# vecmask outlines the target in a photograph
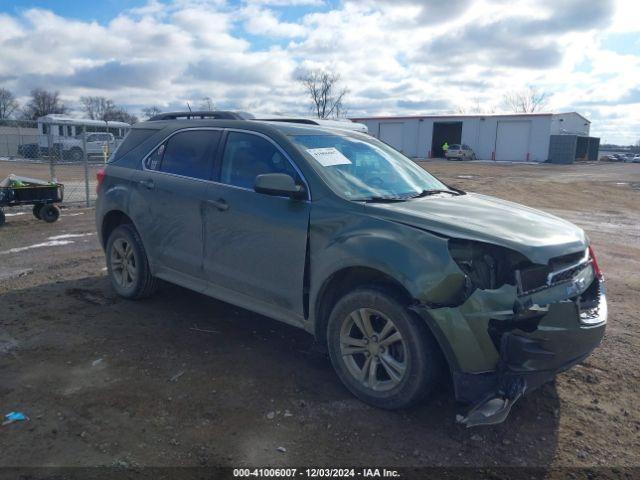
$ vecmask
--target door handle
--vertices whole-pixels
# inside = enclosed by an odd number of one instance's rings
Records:
[[[138,183],[142,186],[150,190],[154,189],[155,185],[153,180],[151,179],[146,179],[144,180],[140,180]]]
[[[218,210],[221,211],[225,211],[229,209],[229,205],[228,204],[224,199],[221,198],[217,200],[207,200],[207,203],[213,206]]]
[[[223,199],[221,198],[217,200],[207,200],[206,203],[213,206],[218,210],[221,211],[225,211],[229,209],[229,204]]]

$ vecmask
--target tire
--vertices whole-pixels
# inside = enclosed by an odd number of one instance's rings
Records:
[[[44,221],[48,223],[53,223],[57,221],[60,216],[60,208],[53,204],[45,204],[40,208],[39,213],[39,218]]]
[[[33,206],[33,210],[32,210],[34,217],[40,220],[42,219],[40,213],[44,205],[42,204],[36,204]]]
[[[0,208],[0,227],[4,225],[6,221],[6,218],[4,213]]]
[[[83,150],[77,147],[73,147],[69,152],[69,157],[71,161],[75,162],[79,162],[83,160]]]
[[[118,295],[128,299],[141,299],[152,295],[157,289],[157,279],[151,275],[149,264],[142,241],[138,233],[132,225],[126,224],[117,227],[109,236],[106,249],[107,270],[112,286]]]
[[[409,407],[424,399],[437,385],[443,366],[439,348],[425,323],[409,311],[401,300],[388,292],[375,288],[358,289],[348,294],[336,303],[330,316],[327,329],[328,349],[332,364],[342,382],[356,397],[373,406],[391,410]],[[367,329],[364,318],[369,320],[370,333],[381,333],[377,341],[373,334],[368,336],[358,327],[358,323]],[[383,326],[390,321],[393,326],[390,330]],[[352,339],[345,343],[344,338]]]

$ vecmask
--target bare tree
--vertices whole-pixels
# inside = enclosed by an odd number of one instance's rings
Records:
[[[134,115],[128,113],[125,108],[121,107],[114,107],[103,114],[102,120],[107,121],[118,121],[127,123],[134,124],[138,122],[138,118]]]
[[[510,92],[504,95],[504,102],[506,106],[514,112],[521,113],[532,113],[540,110],[545,107],[550,96],[548,92],[541,91],[536,87],[531,86],[524,90]]]
[[[12,92],[4,88],[0,88],[0,119],[7,119],[11,117],[14,112],[18,109],[19,105],[14,96]]]
[[[80,99],[84,112],[89,119],[98,120],[103,120],[106,113],[116,107],[113,101],[104,97],[96,96],[82,96]]]
[[[50,114],[63,114],[67,112],[67,108],[61,101],[58,91],[53,92],[45,90],[41,88],[37,88],[30,91],[31,98],[23,110],[23,115],[25,119],[34,120],[42,116]]]
[[[142,113],[146,118],[150,118],[162,113],[162,111],[158,106],[154,105],[153,106],[142,108]]]
[[[495,113],[496,107],[492,105],[481,104],[480,98],[477,97],[473,99],[473,103],[465,105],[459,105],[457,108],[457,113],[464,114],[490,114]]]
[[[203,98],[200,104],[200,110],[205,111],[212,111],[215,109],[214,104],[211,98],[207,96],[208,97],[203,97]]]
[[[340,86],[340,75],[336,73],[319,70],[307,72],[299,76],[298,80],[304,88],[309,96],[312,103],[312,108],[316,116],[322,119],[344,115],[345,111],[344,101],[349,89]]]

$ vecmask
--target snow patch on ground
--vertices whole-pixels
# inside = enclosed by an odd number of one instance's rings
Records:
[[[9,279],[22,277],[30,274],[34,271],[29,268],[25,269],[13,270],[9,271],[0,267],[0,280],[4,281]]]
[[[48,240],[53,240],[53,241],[66,239],[73,238],[80,238],[82,237],[95,235],[95,233],[84,233],[82,234],[65,234],[54,236],[48,237]]]
[[[0,251],[0,255],[4,255],[8,254],[17,253],[28,250],[33,249],[47,247],[61,246],[76,243],[71,240],[51,240],[53,241],[44,242],[23,247],[18,247],[3,251]]]
[[[5,213],[6,218],[7,217],[10,217],[22,215],[24,215],[28,212],[18,212],[14,213]]]

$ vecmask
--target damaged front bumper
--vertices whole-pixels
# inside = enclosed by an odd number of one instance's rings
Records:
[[[553,379],[557,373],[564,371],[587,357],[603,338],[607,317],[607,307],[603,278],[595,276],[594,270],[589,266],[569,282],[528,295],[518,295],[517,288],[509,284],[494,290],[477,290],[459,307],[431,308],[422,304],[413,308],[423,317],[439,341],[451,368],[456,400],[472,403],[472,408],[457,420],[469,426],[495,424],[503,421],[518,398]]]

